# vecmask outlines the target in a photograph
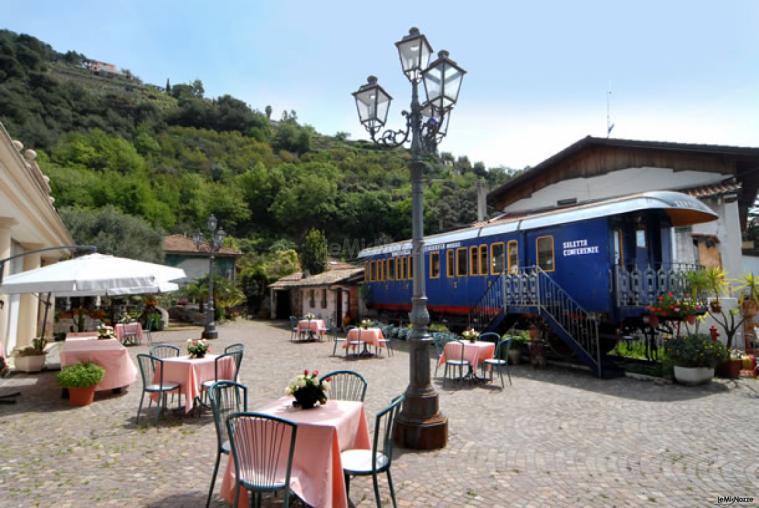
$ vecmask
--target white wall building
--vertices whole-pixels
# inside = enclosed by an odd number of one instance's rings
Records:
[[[74,244],[71,237],[54,207],[47,178],[43,174],[35,161],[36,153],[32,150],[25,150],[20,142],[12,140],[4,127],[0,123],[0,260],[37,249]],[[0,352],[7,357],[14,348],[29,345],[32,339],[38,335],[39,321],[41,317],[39,295],[0,295]],[[61,257],[68,255],[68,251],[50,251],[19,257],[4,265],[3,276],[33,269],[54,262]],[[47,327],[52,334],[52,325]],[[52,321],[52,311],[49,317]]]

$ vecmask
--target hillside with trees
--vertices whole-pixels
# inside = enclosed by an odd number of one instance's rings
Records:
[[[143,83],[129,71],[106,73],[93,71],[86,56],[72,51],[61,53],[32,36],[0,30],[0,120],[12,136],[38,151],[40,167],[50,178],[56,205],[79,242],[92,243],[93,224],[107,224],[105,231],[117,231],[121,219],[129,232],[145,231],[191,233],[204,225],[209,214],[214,213],[230,236],[230,242],[249,254],[250,264],[271,263],[271,249],[298,249],[310,229],[320,230],[328,240],[332,256],[350,259],[363,245],[410,237],[411,199],[406,150],[379,150],[366,141],[351,141],[344,132],[329,137],[298,121],[297,112],[288,110],[275,120],[269,105],[262,112],[231,96],[205,97],[202,81],[160,87]],[[480,177],[493,187],[510,176],[510,171],[442,153],[427,175],[426,228],[428,234],[465,225],[476,219],[475,182]],[[132,233],[130,240],[141,243],[129,254],[155,259],[154,235]],[[117,250],[117,242],[107,238],[99,244]]]

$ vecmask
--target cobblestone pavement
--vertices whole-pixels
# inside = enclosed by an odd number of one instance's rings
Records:
[[[718,495],[752,496],[759,501],[759,383],[751,379],[734,382],[715,381],[707,387],[692,388],[628,379],[598,380],[587,374],[554,367],[538,371],[520,364],[512,369],[513,385],[501,390],[490,386],[458,387],[453,383],[441,387],[441,407],[449,419],[449,445],[443,450],[422,453],[399,449],[392,469],[400,506],[684,506],[714,506]],[[123,395],[102,394],[88,407],[72,409],[61,397],[52,372],[39,375],[17,375],[0,381],[0,394],[18,390],[23,393],[17,405],[0,405],[0,506],[152,506],[203,506],[215,454],[215,436],[211,417],[163,417],[159,428],[134,422],[140,393],[139,382]],[[242,320],[222,326],[213,350],[240,340],[248,346],[240,377],[250,388],[251,408],[280,396],[289,378],[303,369],[353,368],[368,378],[367,408],[372,414],[406,388],[408,357],[401,342],[394,357],[351,360],[331,356],[331,343],[290,344],[286,325]],[[357,507],[374,506],[370,478],[353,479],[350,497]],[[199,334],[199,328],[155,334],[155,341],[180,343]],[[146,351],[146,345],[129,348],[132,355]],[[390,501],[385,481],[381,485],[384,501]],[[217,496],[215,505],[225,506]]]

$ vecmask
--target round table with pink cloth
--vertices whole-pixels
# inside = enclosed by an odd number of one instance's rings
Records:
[[[310,320],[305,319],[298,321],[297,330],[298,334],[306,334],[310,332],[313,334],[317,334],[320,336],[326,335],[327,329],[325,321],[320,319],[314,319]]]
[[[480,364],[485,360],[494,357],[496,345],[490,342],[482,341],[468,342],[470,341],[462,341],[464,345],[463,359],[467,360],[471,366],[474,374]],[[457,342],[447,342],[444,347],[443,353],[440,357],[438,365],[444,365],[448,358],[457,360],[461,359],[461,344]]]
[[[96,391],[108,390],[130,386],[137,378],[138,370],[129,355],[127,349],[114,339],[107,339],[101,340],[91,334],[77,337],[67,337],[60,353],[60,362],[62,368],[82,362],[94,362],[105,369],[105,374],[101,382],[95,387]]]
[[[219,355],[206,353],[203,358],[192,358],[188,355],[163,359],[163,384],[177,383],[180,385],[181,393],[185,398],[184,413],[188,413],[192,410],[194,401],[202,396],[202,383],[215,379],[215,360]],[[236,364],[230,355],[219,362],[218,379],[234,379]],[[160,373],[156,372],[156,379]],[[158,382],[158,378],[153,381]]]
[[[371,449],[368,425],[363,403],[351,401],[328,400],[326,404],[308,410],[292,407],[293,397],[284,397],[265,405],[255,411],[287,419],[298,424],[291,478],[291,490],[307,504],[316,508],[327,507],[341,508],[349,506],[346,491],[340,452],[349,449]],[[235,469],[232,455],[230,454],[222,483],[221,494],[230,503],[234,502]],[[240,506],[248,506],[248,492],[241,488]]]
[[[358,341],[363,342],[365,349],[368,344],[376,347],[384,347],[384,342],[379,339],[385,339],[381,328],[369,328],[365,329],[357,328],[352,328],[347,335],[347,340],[343,347],[344,348],[351,347],[350,342],[353,341]]]

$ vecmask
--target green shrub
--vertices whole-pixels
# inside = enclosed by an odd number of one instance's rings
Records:
[[[87,388],[96,385],[101,382],[105,374],[105,369],[95,363],[89,362],[84,363],[80,363],[66,367],[58,373],[57,378],[60,384],[65,388]]]
[[[724,345],[718,341],[714,341],[709,337],[703,334],[691,334],[666,340],[664,344],[665,352],[674,365],[682,367],[714,367],[728,358],[728,352]]]

